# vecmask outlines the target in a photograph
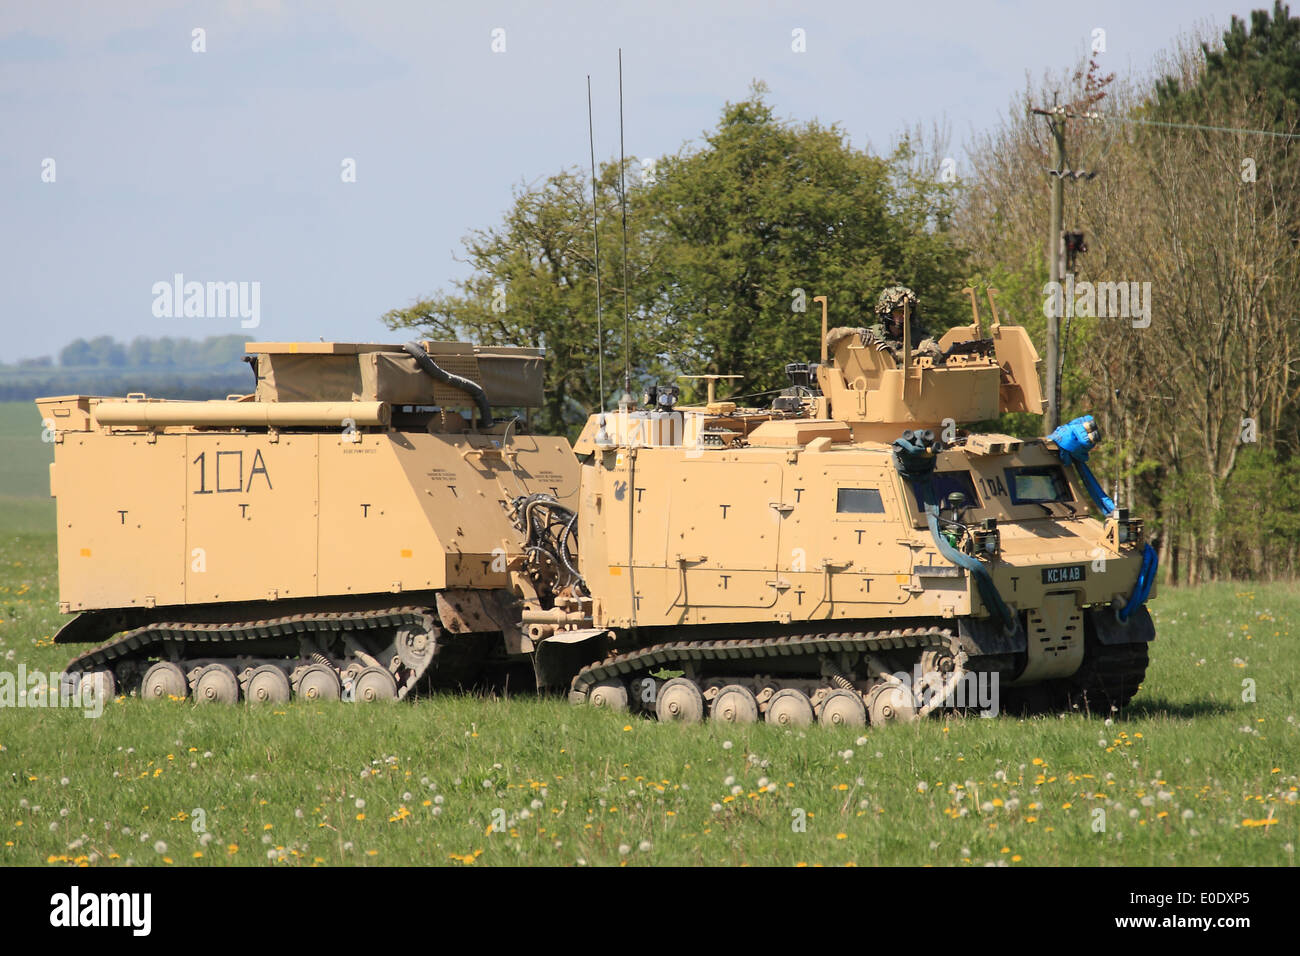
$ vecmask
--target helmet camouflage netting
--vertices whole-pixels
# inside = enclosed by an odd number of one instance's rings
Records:
[[[896,285],[885,289],[878,298],[875,311],[878,316],[886,316],[907,304],[911,315],[915,317],[918,312],[918,300],[916,294],[908,287]]]

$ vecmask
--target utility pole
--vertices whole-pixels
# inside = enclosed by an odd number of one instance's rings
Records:
[[[1063,368],[1060,334],[1060,312],[1066,312],[1066,295],[1062,286],[1063,268],[1073,276],[1076,255],[1087,251],[1082,232],[1064,233],[1063,217],[1064,183],[1065,178],[1092,180],[1097,174],[1096,170],[1066,169],[1065,128],[1067,120],[1101,120],[1101,114],[1087,108],[1103,95],[1094,91],[1082,101],[1082,108],[1078,104],[1056,105],[1048,109],[1032,107],[1031,112],[1047,118],[1051,142],[1051,167],[1046,171],[1051,180],[1051,199],[1048,250],[1049,279],[1053,288],[1061,290],[1060,302],[1062,309],[1050,309],[1046,321],[1047,403],[1046,422],[1049,433],[1060,425],[1061,375]],[[1111,80],[1109,76],[1100,82],[1103,86]]]
[[[1063,200],[1066,112],[1064,107],[1057,106],[1050,109],[1033,108],[1032,113],[1047,116],[1051,140],[1051,168],[1047,171],[1051,181],[1051,201],[1048,246],[1049,279],[1053,289],[1059,289],[1061,280],[1061,247],[1063,227]],[[1046,389],[1048,406],[1047,411],[1046,431],[1050,433],[1059,426],[1060,361],[1059,332],[1060,316],[1057,309],[1050,309],[1046,326],[1047,374]],[[1063,292],[1060,301],[1064,303]]]

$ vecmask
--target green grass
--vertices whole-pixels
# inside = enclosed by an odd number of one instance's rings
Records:
[[[48,503],[49,485],[48,465],[53,461],[53,444],[42,440],[42,428],[38,410],[34,402],[0,402],[0,510],[0,514],[8,514],[17,498],[44,498]],[[6,519],[2,525],[6,531],[14,525]],[[53,511],[51,502],[50,511],[52,517]]]
[[[1159,633],[1147,682],[1128,715],[1108,726],[1101,717],[946,719],[866,730],[785,732],[764,726],[667,725],[533,698],[490,699],[450,695],[390,705],[290,705],[269,711],[118,700],[98,720],[69,709],[0,708],[0,865],[145,864],[313,864],[736,864],[1293,865],[1298,823],[1300,658],[1292,644],[1300,600],[1293,585],[1227,586],[1164,592],[1154,605]],[[0,541],[0,669],[58,670],[71,655],[49,643],[60,622],[52,535],[6,532]],[[1246,678],[1256,681],[1257,703],[1241,699]],[[1105,832],[1093,831],[1098,809],[1105,813]],[[494,813],[507,829],[489,833]]]

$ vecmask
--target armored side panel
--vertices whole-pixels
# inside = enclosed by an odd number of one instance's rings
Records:
[[[583,471],[582,569],[597,601],[601,626],[627,627],[634,622],[643,627],[770,620],[783,622],[914,615],[922,605],[932,615],[962,613],[970,609],[964,586],[926,592],[920,601],[912,601],[913,551],[900,537],[900,529],[910,523],[885,450],[865,448],[829,455],[796,448],[752,448],[701,453],[679,448],[635,448],[603,452]]]
[[[60,429],[50,487],[57,501],[61,601],[69,611],[467,588],[505,588],[510,583],[505,565],[520,548],[506,505],[515,495],[541,492],[576,501],[577,470],[567,443],[557,438],[511,435],[503,452],[501,437],[339,427],[328,431],[263,433],[178,426],[156,429],[99,425],[96,412],[126,403],[74,398],[44,402],[41,414],[60,422],[63,408],[79,409],[79,428]]]
[[[924,519],[920,489],[898,475],[890,448],[872,443],[816,445],[816,423],[803,423],[808,442],[797,444],[797,428],[786,447],[758,447],[776,421],[754,431],[750,447],[725,450],[652,446],[609,449],[593,456],[582,475],[582,570],[596,600],[598,625],[620,627],[642,627],[769,620],[786,622],[878,618],[944,618],[988,614],[970,574],[942,557]],[[993,518],[1001,530],[1001,548],[990,571],[1012,610],[1036,612],[1066,596],[1072,609],[1111,602],[1130,588],[1142,559],[1139,549],[1108,544],[1104,523],[1088,515],[1085,490],[1041,444],[1010,440],[1015,450],[976,454],[968,449],[941,452],[935,466],[942,489],[967,489],[966,521],[976,525]],[[1049,476],[1059,484],[1059,516],[1042,504],[1012,499],[1009,472]]]

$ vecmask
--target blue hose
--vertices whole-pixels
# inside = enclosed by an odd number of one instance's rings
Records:
[[[919,482],[929,529],[937,548],[942,556],[954,564],[971,572],[985,606],[998,617],[1004,630],[1013,634],[1018,626],[1016,618],[1002,599],[986,566],[978,558],[963,553],[952,546],[940,531],[938,523],[939,507],[935,502],[932,481],[935,459],[927,453],[924,443],[918,444],[900,437],[894,441],[896,469],[905,477]]]
[[[1126,622],[1130,614],[1146,602],[1153,584],[1158,564],[1158,556],[1154,548],[1148,543],[1145,547],[1141,566],[1135,587],[1125,607],[1117,612],[1117,617],[1121,623]]]

